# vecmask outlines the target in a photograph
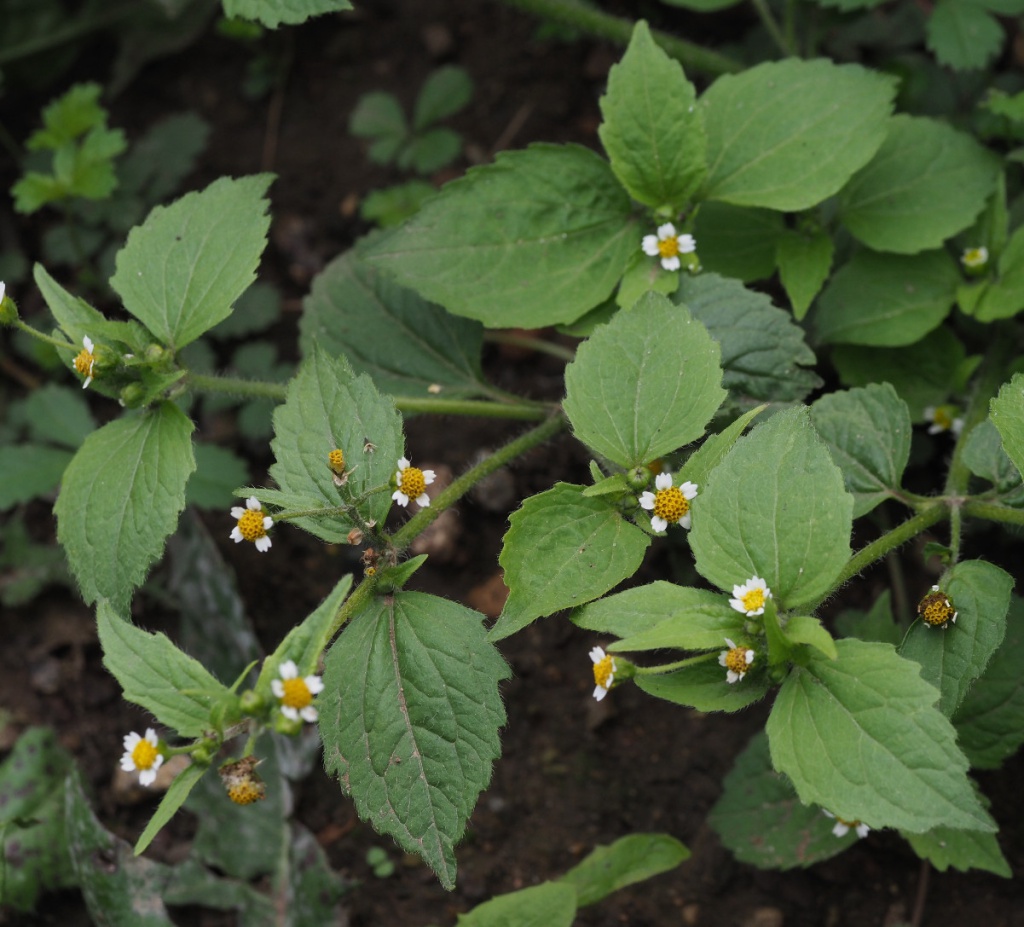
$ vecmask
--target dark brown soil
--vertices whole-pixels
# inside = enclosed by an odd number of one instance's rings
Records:
[[[1024,925],[1013,883],[987,874],[930,873],[895,834],[877,832],[840,857],[801,872],[764,872],[734,862],[704,821],[735,756],[766,718],[767,705],[732,716],[708,716],[659,702],[626,685],[600,704],[593,702],[588,649],[600,641],[556,617],[539,623],[501,645],[515,675],[503,688],[509,719],[492,785],[481,798],[459,853],[459,888],[447,894],[424,865],[403,856],[358,819],[335,785],[318,771],[303,785],[296,815],[315,833],[338,871],[361,882],[345,898],[352,926],[445,924],[486,898],[559,875],[599,844],[636,831],[665,831],[685,842],[694,854],[681,868],[580,912],[580,925],[737,925],[741,927],[855,927],[909,922],[920,892],[927,927]],[[347,119],[360,94],[375,89],[394,91],[408,108],[430,70],[448,61],[467,68],[477,85],[471,107],[453,121],[466,140],[464,168],[503,149],[539,140],[597,145],[598,99],[617,48],[588,40],[537,39],[535,22],[500,5],[469,0],[381,0],[354,16],[326,18],[266,39],[261,47],[290,61],[285,91],[251,103],[240,89],[251,51],[211,33],[183,52],[148,66],[112,105],[112,122],[136,137],[164,114],[196,109],[213,127],[210,145],[188,186],[199,188],[218,176],[273,170],[273,230],[263,272],[284,291],[289,314],[281,332],[281,349],[295,357],[295,322],[312,275],[366,230],[355,209],[360,198],[401,178],[368,163],[362,145],[347,133]],[[29,724],[53,724],[92,785],[102,819],[113,831],[134,840],[152,809],[117,805],[110,786],[123,733],[146,723],[143,713],[122,701],[116,684],[103,670],[88,608],[58,590],[3,617],[4,644],[0,651],[0,702],[11,716],[0,749]],[[269,649],[315,605],[337,577],[340,559],[308,538],[280,530],[271,558],[229,543],[225,517],[204,516],[237,574],[258,633]],[[507,517],[466,501],[459,513],[459,534],[447,552],[417,574],[415,586],[489,610],[497,606],[497,556]],[[517,426],[417,419],[408,424],[416,459],[463,470],[477,450],[513,435]],[[1024,803],[1015,774],[1024,770],[1019,756],[1001,772],[980,777],[1003,829],[1002,847],[1014,871],[1024,866]],[[501,385],[532,395],[558,395],[560,368],[553,358],[489,350],[487,369]],[[566,437],[512,468],[518,498],[582,474],[586,459]],[[78,894],[66,891],[44,899],[38,915],[21,923],[88,924]],[[32,129],[42,99],[4,99],[3,123],[20,140]],[[100,42],[74,67],[73,78],[105,80],[109,49]],[[400,865],[387,881],[376,879],[364,859],[371,846],[386,846]],[[39,536],[53,536],[49,508],[38,502],[28,512]],[[137,616],[148,628],[164,625],[158,606],[142,595]],[[671,575],[669,557],[655,552],[643,578]],[[182,923],[225,924],[231,919],[190,909]],[[41,685],[40,664],[57,673],[61,685]],[[183,820],[170,831],[180,844],[192,831]],[[2,178],[8,186],[13,172],[6,162]],[[881,570],[864,585],[882,584]]]

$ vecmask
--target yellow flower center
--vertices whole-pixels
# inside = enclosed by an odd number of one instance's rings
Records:
[[[614,675],[615,668],[614,659],[611,655],[605,655],[601,660],[594,664],[593,668],[595,684],[605,689],[609,688]]]
[[[402,471],[401,479],[399,485],[399,490],[411,499],[416,499],[424,493],[426,488],[425,478],[421,469],[414,467],[408,467]]]
[[[264,783],[248,779],[239,782],[231,786],[228,790],[228,795],[231,801],[240,805],[247,805],[265,798],[266,789]]]
[[[747,656],[748,648],[742,647],[734,647],[728,651],[725,657],[725,667],[729,670],[739,675],[746,673],[750,665],[747,661]]]
[[[936,409],[933,418],[935,424],[945,431],[951,430],[953,426],[953,417],[948,407],[943,406]]]
[[[679,245],[677,236],[674,236],[658,241],[658,249],[662,258],[669,258],[678,256],[679,252]]]
[[[656,492],[653,513],[671,524],[676,523],[689,512],[690,505],[680,488],[673,486]]]
[[[972,269],[984,266],[987,263],[988,257],[987,249],[981,248],[973,248],[965,251],[962,257],[962,261],[965,266]]]
[[[92,375],[93,368],[95,361],[95,356],[90,352],[83,348],[74,359],[74,367],[84,378]]]
[[[943,626],[953,619],[955,610],[951,602],[945,594],[937,591],[928,594],[919,602],[918,612],[924,622],[933,627]]]
[[[762,589],[753,589],[745,594],[740,600],[743,604],[746,611],[751,612],[764,607],[765,603],[765,591]]]
[[[247,509],[238,520],[237,525],[239,531],[243,538],[248,541],[254,542],[266,535],[264,524],[264,516],[262,510],[257,510]]]
[[[341,449],[334,449],[329,453],[328,458],[330,469],[335,473],[340,474],[344,472],[345,466],[344,456]]]
[[[142,739],[133,749],[131,755],[132,760],[137,770],[148,770],[152,767],[158,755],[157,747],[156,749],[148,739]]]
[[[312,694],[302,677],[282,680],[283,695],[281,697],[281,704],[298,710],[306,707],[312,703]]]

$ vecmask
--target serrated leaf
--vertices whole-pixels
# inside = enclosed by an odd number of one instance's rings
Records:
[[[367,251],[367,260],[394,275],[399,282],[458,315],[479,320],[491,327],[533,327],[573,321],[609,297],[631,254],[640,248],[640,235],[631,219],[630,200],[604,159],[582,147],[536,144],[525,150],[499,153],[493,164],[471,169],[464,177],[447,185],[406,224],[378,239]]]
[[[776,250],[776,262],[779,268],[780,280],[790,300],[795,318],[799,320],[803,318],[828,276],[833,256],[833,245],[831,237],[822,230],[808,235],[793,231],[785,234],[779,239]]]
[[[702,112],[695,107],[696,91],[684,74],[680,65],[655,44],[646,22],[641,20],[635,25],[629,45],[622,59],[609,72],[607,90],[600,103],[603,120],[598,132],[616,176],[634,199],[651,207],[677,214],[685,208],[706,175],[706,142]]]
[[[853,515],[856,519],[870,511],[886,498],[895,495],[900,489],[903,473],[909,458],[912,429],[909,410],[890,384],[886,383],[827,394],[810,406],[811,421],[826,444],[833,460],[841,469],[846,488],[854,497]]]
[[[185,486],[195,466],[191,442],[192,422],[172,403],[162,403],[147,412],[114,420],[90,434],[65,470],[60,493],[54,508],[58,521],[58,539],[64,547],[84,599],[90,604],[102,597],[109,598],[118,612],[126,612],[134,588],[142,582],[151,564],[161,555],[166,537],[172,533],[185,502]]]
[[[800,400],[821,383],[815,372],[801,368],[816,362],[816,357],[806,343],[803,330],[794,323],[790,314],[774,306],[767,296],[747,289],[737,281],[725,279],[714,274],[702,274],[695,277],[684,276],[673,299],[687,307],[694,318],[702,323],[721,347],[723,375],[722,385],[735,396],[780,402]]]
[[[997,55],[1004,41],[1004,33],[998,21],[979,3],[974,0],[937,0],[928,19],[926,30],[927,47],[941,64],[960,71],[984,68]]]
[[[886,255],[864,250],[859,252],[833,276],[819,299],[814,319],[820,339],[826,343],[840,343],[890,347],[912,344],[939,326],[953,307],[960,275],[955,263],[945,251],[927,252],[911,256]]]
[[[726,395],[721,388],[720,350],[703,325],[694,322],[689,313],[659,294],[648,293],[630,310],[621,312],[583,343],[565,372],[566,396],[563,406],[578,440],[625,468],[642,465],[698,439]]]
[[[174,779],[163,796],[156,810],[135,845],[134,852],[136,856],[144,852],[151,842],[182,806],[193,788],[210,768],[193,763],[184,768]]]
[[[479,395],[485,390],[480,361],[483,332],[478,322],[454,316],[398,284],[362,259],[360,251],[352,249],[333,261],[316,277],[300,318],[300,347],[306,356],[315,344],[329,354],[345,354],[359,373],[368,373],[381,391],[404,396],[427,396],[431,386],[442,386],[442,395],[452,397]]]
[[[350,0],[222,0],[225,14],[228,18],[240,18],[258,21],[268,28],[275,29],[281,24],[298,24],[318,15],[354,9]]]
[[[845,491],[841,474],[815,432],[805,408],[782,411],[739,440],[720,465],[710,475],[706,486],[693,502],[693,529],[689,536],[698,571],[726,592],[754,575],[764,578],[781,608],[792,609],[815,602],[828,592],[850,555],[852,497]]]
[[[577,908],[576,891],[572,886],[558,882],[544,882],[538,885],[498,896],[474,908],[466,914],[458,915],[456,927],[571,927],[575,919]]]
[[[79,138],[91,129],[105,124],[108,113],[98,101],[103,88],[96,82],[87,82],[73,85],[69,90],[46,106],[41,114],[45,128],[35,131],[26,142],[26,147],[30,150],[56,149]]]
[[[719,665],[718,661],[709,659],[668,673],[638,675],[633,679],[638,688],[653,696],[703,712],[722,711],[731,712],[740,710],[761,699],[768,692],[768,682],[763,678],[747,674],[744,679],[734,684],[728,684],[726,677],[726,670]],[[728,649],[723,640],[722,649]]]
[[[0,512],[43,495],[56,488],[67,465],[73,456],[70,451],[43,445],[23,444],[16,446],[0,446],[0,470],[4,475],[0,485]]]
[[[1002,386],[998,394],[990,403],[990,418],[1001,436],[1004,450],[1020,472],[1024,475],[1024,374],[1018,373],[1007,383]]]
[[[147,709],[162,723],[184,737],[200,737],[210,726],[210,714],[215,705],[234,698],[230,691],[197,661],[180,650],[162,633],[149,633],[122,619],[106,600],[101,600],[97,607],[97,625],[105,666],[121,685],[125,699]]]
[[[874,250],[910,254],[940,247],[946,239],[974,223],[993,190],[999,170],[999,160],[969,136],[944,123],[921,117],[901,115],[892,118],[888,135],[873,159],[847,183],[838,200],[842,222],[856,238]]]
[[[809,208],[836,193],[859,168],[869,161],[884,139],[896,85],[889,77],[852,65],[836,65],[826,60],[788,60],[764,63],[739,74],[720,77],[702,96],[700,104],[705,116],[709,173],[699,196],[704,199],[790,211]]]
[[[492,640],[499,640],[521,629],[539,617],[595,599],[637,571],[651,538],[604,499],[583,496],[581,486],[559,482],[551,489],[531,497],[511,517],[499,559],[510,594],[503,610],[490,634]]]
[[[506,720],[497,685],[510,671],[497,651],[487,640],[480,615],[458,604],[421,593],[405,592],[377,599],[355,617],[326,655],[324,675],[325,690],[320,699],[320,726],[326,771],[338,776],[344,793],[352,795],[358,814],[380,832],[393,836],[404,849],[422,856],[449,890],[455,885],[454,843],[460,838],[479,793],[490,780],[492,763],[501,750],[497,731]]]
[[[287,400],[273,412],[275,436],[272,445],[276,460],[269,473],[285,493],[315,498],[326,508],[337,509],[349,498],[389,483],[403,454],[402,420],[390,399],[380,395],[367,375],[356,376],[343,356],[332,359],[316,345],[288,387]],[[390,492],[376,492],[360,504],[356,513],[338,512],[320,517],[295,519],[295,523],[321,539],[335,543],[343,541],[352,527],[364,528],[366,519],[382,523],[391,505]],[[342,449],[349,477],[345,487],[337,487],[327,463],[327,455],[334,449]]]
[[[964,872],[975,869],[991,872],[1005,878],[1012,878],[1012,872],[994,834],[940,827],[923,834],[904,834],[917,856],[929,861],[939,872],[945,872],[951,867]]]
[[[934,705],[938,691],[919,676],[919,666],[898,656],[890,645],[846,639],[835,642],[839,656],[835,661],[813,654],[805,666],[794,667],[779,691],[766,727],[774,768],[790,777],[802,802],[826,807],[841,819],[866,823],[873,828],[897,827],[916,834],[941,826],[992,832],[997,828],[980,804],[967,776],[967,761],[957,746],[954,728]]]
[[[673,869],[691,856],[690,852],[682,843],[668,835],[659,833],[639,834],[624,836],[608,846],[599,846],[557,881],[575,887],[578,907],[583,907],[597,902],[620,889]]]
[[[413,128],[418,131],[440,120],[453,115],[465,107],[473,96],[473,82],[466,70],[455,65],[446,65],[432,72],[423,85],[416,100],[413,124]]]
[[[253,281],[266,241],[269,222],[265,193],[273,177],[263,174],[238,179],[220,178],[202,191],[187,194],[168,207],[155,207],[142,225],[133,229],[116,259],[117,270],[109,283],[122,299],[125,308],[167,346],[178,350],[230,315],[233,304]]]
[[[777,245],[786,232],[784,215],[776,211],[752,208],[711,201],[702,204],[696,214],[694,232],[701,264],[707,271],[744,282],[769,278],[776,269]]]

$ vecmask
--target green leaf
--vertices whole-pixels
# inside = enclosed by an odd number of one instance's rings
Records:
[[[54,150],[83,136],[91,129],[105,125],[108,114],[99,101],[103,87],[93,82],[74,84],[67,92],[55,99],[44,108],[41,115],[45,128],[35,131],[26,142],[28,150]]]
[[[391,94],[380,90],[361,95],[349,119],[349,132],[358,137],[386,141],[392,150],[388,157],[374,157],[371,153],[371,159],[380,163],[388,163],[395,155],[408,134],[409,130],[404,113],[398,100]],[[379,155],[384,155],[387,149],[378,149]]]
[[[306,297],[300,322],[300,346],[305,356],[311,353],[314,344],[331,355],[345,354],[357,372],[369,374],[381,391],[404,396],[427,396],[431,386],[440,386],[445,397],[479,396],[485,387],[480,362],[483,332],[479,323],[453,316],[437,305],[423,300],[418,294],[399,285],[364,260],[358,249],[349,251],[333,261],[315,278],[310,294]]]
[[[858,169],[868,162],[884,140],[895,90],[893,79],[854,65],[836,65],[824,60],[788,60],[764,63],[739,74],[720,77],[700,98],[705,117],[709,174],[699,195],[704,199],[789,211],[810,208],[837,192]]]
[[[976,298],[973,305],[966,305],[964,311],[985,323],[1014,316],[1024,308],[1024,227],[1014,233],[998,258],[996,279],[986,281],[977,292],[973,294]]]
[[[724,279],[713,274],[702,274],[695,277],[684,276],[673,299],[688,308],[694,319],[703,323],[711,335],[721,345],[723,376],[722,385],[737,397],[780,402],[801,400],[822,381],[812,372],[801,367],[816,363],[816,357],[806,343],[803,330],[794,323],[790,314],[774,306],[767,296],[747,289],[737,281]]]
[[[1005,878],[1012,878],[1012,872],[994,834],[940,827],[923,834],[903,834],[918,856],[929,861],[940,872],[946,872],[950,867],[965,872],[971,869],[978,869],[990,872]]]
[[[599,597],[636,571],[650,542],[650,537],[601,497],[584,497],[580,486],[558,482],[552,489],[530,497],[511,517],[499,559],[510,594],[490,636],[492,640],[500,640],[525,627],[537,618],[563,609],[580,605]]]
[[[632,309],[619,313],[581,345],[565,373],[566,397],[563,406],[578,440],[625,468],[643,465],[701,437],[705,427],[727,394],[721,388],[720,350],[703,325],[694,322],[688,311],[658,294],[650,293],[641,298]]]
[[[367,259],[395,276],[399,283],[442,305],[455,314],[479,320],[491,327],[536,327],[575,320],[610,296],[629,258],[640,246],[641,236],[631,218],[630,200],[604,159],[582,147],[537,144],[525,150],[499,153],[493,164],[471,169],[464,177],[449,184],[403,226],[382,236],[367,251]]]
[[[798,615],[789,618],[783,629],[784,635],[787,641],[793,644],[805,644],[815,649],[828,658],[833,660],[837,658],[837,653],[834,639],[822,625],[820,620],[811,616]]]
[[[1012,595],[1006,622],[1006,633],[1002,644],[993,656],[984,673],[967,694],[953,718],[961,746],[974,768],[996,769],[1024,743],[1024,678],[1020,671],[1020,653],[1024,643],[1024,600]]]
[[[847,849],[858,839],[854,831],[838,839],[831,831],[833,824],[818,807],[801,804],[791,783],[772,768],[768,740],[763,731],[759,731],[752,738],[724,779],[722,794],[709,813],[708,822],[719,836],[723,844],[739,861],[765,869],[789,869],[809,866],[832,857]]]
[[[1002,386],[998,394],[990,403],[990,418],[1001,436],[1004,450],[1020,472],[1024,475],[1024,374],[1018,373],[1007,383]]]
[[[952,717],[973,683],[982,673],[1003,640],[1013,580],[1009,574],[990,563],[977,560],[958,562],[945,577],[942,586],[957,612],[956,621],[943,630],[929,627],[923,620],[915,622],[898,650],[903,657],[920,664],[922,678],[932,683],[940,692],[939,709],[948,717]]]
[[[51,442],[66,448],[77,449],[88,434],[97,428],[96,422],[80,389],[74,389],[53,384],[48,384],[35,390],[25,399],[23,407],[24,419],[34,440]]]
[[[246,461],[230,450],[210,444],[201,443],[194,446],[196,469],[186,487],[186,500],[189,505],[207,509],[227,509],[232,506],[234,489],[250,481],[249,469]]]
[[[698,571],[717,586],[727,591],[756,574],[766,580],[781,608],[790,609],[814,603],[828,592],[850,555],[852,497],[844,489],[841,474],[815,432],[805,409],[797,408],[778,413],[738,441],[722,463],[711,474],[704,489],[693,502],[693,529],[689,536]]]
[[[899,256],[860,251],[834,275],[818,301],[815,323],[820,339],[827,343],[842,343],[889,347],[912,344],[933,330],[945,319],[955,302],[957,286],[961,278],[955,263],[945,251],[928,252],[912,256]]]
[[[900,489],[903,473],[909,459],[912,429],[909,410],[890,384],[886,383],[827,394],[810,406],[812,422],[842,472],[846,488],[854,497],[853,516],[857,518],[869,512],[885,499],[896,494]]]
[[[832,238],[822,230],[807,235],[792,230],[779,238],[776,253],[776,259],[782,284],[792,305],[794,317],[799,320],[805,316],[815,296],[819,293],[830,271],[833,255]]]
[[[690,852],[681,842],[666,834],[657,833],[643,834],[626,835],[607,846],[599,846],[557,881],[575,887],[578,907],[583,907],[597,902],[620,889],[672,870],[690,857]]]
[[[939,63],[959,71],[976,69],[985,67],[997,56],[1004,41],[1004,32],[998,21],[976,0],[937,0],[928,20],[926,29],[927,47],[936,57]]]
[[[610,645],[609,652],[623,653],[665,649],[698,650],[721,650],[727,637],[734,638],[743,633],[744,618],[729,605],[727,598],[720,593],[657,582],[652,584],[609,597],[584,608],[574,620],[583,627],[592,627],[592,622],[599,621],[613,604],[622,604],[629,609],[617,622],[618,627],[635,618],[636,610],[640,610],[642,626],[638,629],[621,632],[623,639]],[[628,607],[620,601],[628,596]],[[641,611],[646,606],[652,610],[648,613]]]
[[[192,341],[230,315],[233,304],[253,281],[266,240],[269,223],[265,193],[273,177],[263,174],[239,179],[221,178],[202,191],[187,194],[168,207],[156,207],[142,225],[133,229],[116,259],[117,270],[109,284],[124,301],[124,307],[168,347],[178,349]]]
[[[702,204],[696,214],[694,232],[701,264],[708,271],[745,282],[768,278],[775,272],[778,244],[786,232],[784,216],[772,210],[749,208],[711,201]]]
[[[634,199],[649,206],[676,214],[686,207],[706,175],[706,139],[701,111],[695,107],[696,91],[684,74],[680,65],[655,44],[646,22],[641,20],[635,25],[629,45],[621,61],[610,69],[606,93],[599,102],[604,120],[598,132],[615,174]]]
[[[545,882],[534,886],[498,896],[472,909],[469,913],[457,915],[456,927],[571,927],[575,919],[577,908],[576,892],[573,886],[558,882]]]
[[[184,737],[200,737],[210,726],[211,710],[218,704],[234,699],[232,693],[197,661],[180,650],[162,633],[151,634],[122,619],[106,600],[101,600],[97,607],[97,623],[104,665],[122,687],[125,699],[148,710],[163,724]]]
[[[651,291],[669,296],[678,288],[679,271],[667,271],[662,268],[660,262],[638,251],[630,259],[615,294],[615,304],[624,309],[630,309],[646,292]],[[596,325],[584,332],[579,335],[590,335],[596,329]]]
[[[904,636],[904,630],[896,622],[892,612],[890,590],[885,589],[867,613],[856,609],[845,609],[837,617],[835,621],[836,630],[844,637],[853,637],[863,641],[888,643],[898,647]]]
[[[990,482],[1001,492],[1007,492],[1020,486],[1021,482],[1021,475],[1004,450],[1001,437],[991,419],[986,419],[970,431],[964,443],[962,454],[962,461],[972,473]]]
[[[492,763],[500,751],[498,730],[506,720],[497,685],[510,672],[496,649],[487,641],[480,615],[456,603],[421,593],[404,592],[379,598],[355,616],[325,657],[324,692],[319,698],[325,769],[338,777],[344,792],[351,795],[361,818],[370,822],[378,832],[391,835],[405,850],[422,856],[448,890],[455,885],[454,843],[461,837],[478,795],[490,780]]]
[[[753,419],[768,407],[766,403],[749,410],[734,421],[719,433],[708,436],[698,449],[687,458],[680,471],[679,477],[680,481],[691,481],[699,487],[705,483],[709,474],[725,457]]]
[[[56,488],[67,465],[73,455],[67,450],[32,444],[23,444],[18,446],[0,446],[0,470],[4,475],[0,485],[0,512],[45,494]]]
[[[773,766],[791,779],[802,802],[819,804],[844,820],[861,821],[874,828],[893,827],[920,834],[940,825],[991,832],[997,827],[981,806],[967,776],[967,760],[957,747],[954,728],[934,705],[939,692],[919,676],[919,666],[898,656],[890,645],[846,639],[837,641],[838,660],[829,660],[812,653],[806,666],[794,667],[780,689],[767,724]]]
[[[471,101],[474,83],[464,68],[452,65],[446,65],[432,72],[423,85],[416,100],[413,124],[414,130],[419,131],[462,110]]]
[[[656,581],[651,583],[608,596],[583,606],[572,613],[571,620],[579,627],[624,638],[643,634],[682,613],[704,612],[709,618],[718,612],[718,605],[723,601],[720,594],[681,586],[665,581]],[[717,641],[706,646],[716,646],[721,642]]]
[[[428,175],[453,162],[462,151],[462,137],[452,129],[441,127],[429,130],[413,140],[399,154],[396,165],[403,170],[412,169],[422,175]]]
[[[184,768],[173,780],[145,829],[136,842],[134,852],[136,856],[145,851],[155,837],[183,805],[190,792],[207,771],[209,767],[193,763]]]
[[[636,675],[634,680],[638,688],[653,696],[703,712],[721,711],[732,712],[740,710],[763,698],[769,687],[767,680],[761,677],[749,674],[742,680],[734,684],[729,684],[726,679],[726,670],[720,666],[717,660],[709,659],[668,673]],[[722,649],[727,649],[723,640]]]
[[[343,356],[332,359],[316,345],[289,385],[286,402],[275,410],[273,449],[276,459],[269,472],[284,492],[318,499],[323,506],[335,509],[353,497],[390,483],[403,452],[402,421],[391,400],[380,395],[367,375],[356,376]],[[343,541],[352,527],[364,528],[367,521],[383,522],[391,505],[390,491],[379,491],[362,501],[353,513],[338,512],[320,517],[296,519],[294,523],[324,540],[335,543]],[[337,487],[327,463],[327,455],[334,449],[342,449],[350,477],[344,487]]]
[[[873,159],[846,185],[839,198],[840,219],[857,239],[877,251],[911,254],[940,247],[947,238],[972,225],[994,188],[999,168],[998,159],[969,136],[940,121],[901,115],[892,118],[888,135]]]
[[[426,201],[434,197],[438,193],[433,185],[423,180],[414,179],[385,189],[373,190],[363,198],[360,207],[360,215],[364,220],[378,224],[381,228],[390,228],[398,225],[416,213]],[[314,287],[319,279],[319,275],[314,280]]]
[[[151,564],[161,555],[166,537],[172,533],[185,502],[185,486],[195,466],[191,442],[192,422],[172,403],[163,403],[145,413],[117,419],[90,434],[65,470],[61,490],[54,509],[58,520],[58,536],[86,602],[91,604],[101,597],[109,598],[117,611],[126,613],[133,589],[142,582]]]
[[[300,24],[315,16],[354,9],[350,0],[222,0],[225,16],[229,18],[240,18],[258,21],[268,28],[275,29],[281,24]]]

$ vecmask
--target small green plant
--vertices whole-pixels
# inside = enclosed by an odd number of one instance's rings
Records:
[[[371,847],[366,853],[366,861],[377,878],[384,879],[389,877],[394,873],[395,869],[394,863],[390,859],[386,850],[380,847]]]

